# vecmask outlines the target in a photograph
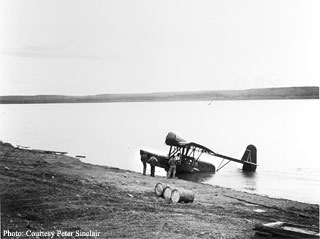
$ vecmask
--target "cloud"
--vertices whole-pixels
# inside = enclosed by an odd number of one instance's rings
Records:
[[[113,61],[118,60],[121,58],[120,56],[112,53],[102,52],[97,52],[88,50],[84,50],[78,49],[74,47],[60,46],[51,45],[37,44],[26,44],[28,45],[14,46],[10,46],[6,48],[2,51],[5,55],[20,57],[35,58],[70,59],[98,60],[109,60]]]

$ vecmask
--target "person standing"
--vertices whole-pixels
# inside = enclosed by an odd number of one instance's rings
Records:
[[[153,156],[151,156],[148,161],[149,165],[150,163],[151,169],[151,177],[154,177],[155,175],[155,167],[158,161],[157,157]]]
[[[172,155],[169,160],[168,162],[169,166],[168,175],[167,173],[167,178],[175,178],[176,170],[176,166],[178,162],[179,158],[177,155]]]
[[[148,158],[146,153],[141,151],[140,150],[141,160],[143,164],[143,175],[146,175],[147,164]]]

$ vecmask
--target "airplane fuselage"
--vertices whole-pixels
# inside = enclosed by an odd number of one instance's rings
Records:
[[[193,166],[192,165],[192,160],[182,157],[181,161],[177,164],[176,169],[177,173],[215,173],[215,167],[214,165],[207,162],[199,161]],[[167,156],[157,154],[149,152],[144,150],[140,150],[140,155],[142,154],[146,154],[148,159],[152,156],[154,156],[159,160],[156,164],[157,167],[160,167],[168,171],[169,167],[168,160],[169,162],[169,157]]]

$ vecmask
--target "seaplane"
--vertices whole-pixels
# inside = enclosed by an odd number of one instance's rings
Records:
[[[179,155],[180,161],[176,167],[177,174],[181,174],[186,173],[190,174],[199,173],[213,173],[217,172],[231,162],[234,162],[242,164],[242,170],[246,172],[254,172],[257,167],[257,151],[256,147],[252,144],[248,145],[241,159],[242,160],[219,154],[208,148],[204,146],[194,142],[189,142],[183,139],[172,132],[169,132],[165,139],[165,144],[170,146],[168,155],[161,155],[157,154],[144,150],[140,149],[140,156],[146,154],[148,158],[155,156],[158,160],[155,166],[165,169],[167,172],[169,168],[168,162],[170,157],[174,155]],[[205,154],[220,158],[222,158],[222,160],[217,168],[211,163],[199,160],[202,155]]]

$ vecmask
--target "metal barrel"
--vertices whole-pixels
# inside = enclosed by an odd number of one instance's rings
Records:
[[[174,189],[171,194],[171,201],[175,203],[180,202],[184,202],[186,203],[193,202],[195,197],[194,198],[194,194],[191,190],[181,189]]]
[[[168,186],[166,184],[158,183],[157,183],[154,190],[155,190],[155,194],[160,197],[163,196],[164,189]]]
[[[169,201],[171,199],[172,189],[171,188],[167,186],[167,188],[166,186],[163,192],[163,197],[164,199]]]

